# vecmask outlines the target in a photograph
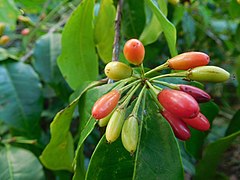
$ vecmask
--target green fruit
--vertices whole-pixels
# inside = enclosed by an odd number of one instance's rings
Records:
[[[105,117],[101,119],[99,119],[98,123],[99,127],[105,127],[108,123],[113,113],[114,112],[111,113]]]
[[[228,72],[221,68],[216,66],[201,66],[189,70],[187,77],[188,78],[191,80],[201,81],[202,82],[223,82],[228,80],[230,76],[230,74]]]
[[[122,143],[126,150],[130,152],[131,154],[135,152],[137,147],[138,137],[138,121],[136,117],[132,116],[130,116],[124,123],[122,130],[121,139],[122,139]]]
[[[111,143],[115,141],[119,136],[121,132],[125,117],[126,109],[119,108],[115,110],[112,115],[108,123],[106,130],[106,138],[109,143]]]
[[[113,80],[119,80],[127,78],[132,76],[132,68],[129,66],[121,62],[115,61],[111,62],[109,62],[105,67],[104,71],[107,77]]]

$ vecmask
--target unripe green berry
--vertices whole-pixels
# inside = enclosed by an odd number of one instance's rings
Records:
[[[104,71],[107,77],[113,80],[119,80],[127,78],[132,76],[132,68],[126,64],[122,63],[123,62],[114,61],[113,62],[109,62],[105,67]]]
[[[119,136],[121,132],[125,117],[126,109],[119,108],[115,110],[112,115],[108,123],[106,130],[106,138],[109,143],[111,143],[115,141]]]
[[[221,68],[216,66],[201,66],[189,70],[187,77],[191,80],[194,80],[202,82],[215,82],[215,83],[219,82],[223,82],[228,80],[230,76],[230,74],[228,72]]]

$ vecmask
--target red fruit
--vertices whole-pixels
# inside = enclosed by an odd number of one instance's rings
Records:
[[[200,52],[187,52],[178,55],[168,60],[168,64],[171,69],[178,70],[185,70],[196,67],[200,66],[204,66],[208,64],[210,59],[208,55],[204,53]]]
[[[143,45],[139,40],[135,39],[131,39],[129,40],[125,43],[123,51],[124,53],[125,58],[131,63],[135,65],[140,65],[142,62],[144,58],[145,53],[145,49]]]
[[[193,97],[194,97],[195,100],[200,103],[203,102],[208,102],[211,98],[209,94],[202,90],[196,87],[188,85],[180,84],[182,85],[177,85],[179,86],[179,90],[185,92]]]
[[[24,36],[28,35],[30,33],[30,29],[28,28],[24,28],[23,30],[22,28],[21,34]]]
[[[196,100],[190,95],[186,93],[181,91],[168,89],[163,89],[158,95],[158,100],[163,107],[168,111],[174,115],[181,118],[193,118],[197,116],[199,112],[199,106]]]
[[[194,118],[189,119],[185,118],[182,118],[183,121],[190,126],[195,129],[202,131],[206,131],[210,128],[210,124],[207,118],[201,113],[200,113]]]
[[[189,128],[187,126],[179,117],[175,116],[169,112],[165,110],[163,110],[162,114],[164,118],[168,121],[172,128],[174,133],[177,138],[184,141],[190,138],[191,135],[190,132]]]
[[[96,101],[92,109],[92,116],[96,119],[100,119],[105,117],[113,111],[113,110],[117,105],[121,95],[120,95],[119,91],[115,90],[113,90],[108,93],[104,95],[99,99]]]

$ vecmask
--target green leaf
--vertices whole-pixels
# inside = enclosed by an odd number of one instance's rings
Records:
[[[35,46],[33,52],[34,59],[33,64],[34,67],[39,74],[42,80],[50,84],[57,84],[61,79],[61,74],[57,66],[56,60],[59,55],[61,51],[61,34],[57,34],[49,33],[42,36],[36,41]]]
[[[37,75],[30,66],[21,62],[17,62],[8,60],[1,63],[0,66],[0,92],[1,96],[0,101],[0,119],[10,126],[20,131],[24,132],[26,136],[31,137],[38,137],[40,132],[39,121],[43,106],[42,92],[42,88],[39,79]]]
[[[98,51],[98,53],[103,62],[106,63],[110,62],[112,58],[113,45],[114,37],[115,33],[114,30],[116,11],[112,0],[102,0],[101,3],[99,12],[97,18],[96,16],[96,21],[95,25],[94,30],[95,43]]]
[[[0,22],[3,22],[10,26],[11,29],[15,29],[16,23],[17,18],[20,13],[20,12],[17,8],[14,2],[14,0],[3,0],[2,2],[1,0],[0,9],[1,9],[0,14]]]
[[[205,179],[206,180],[210,180],[215,179],[216,171],[217,168],[223,154],[229,147],[231,144],[235,139],[237,137],[240,135],[240,130],[230,135],[222,138],[208,145],[205,149],[203,158],[200,160],[196,167],[196,174],[194,179],[199,180]]]
[[[1,48],[0,49],[0,61],[6,60],[8,57],[9,56],[7,51],[5,50],[7,49]]]
[[[133,0],[129,1],[124,1],[123,4],[122,17],[123,21],[122,22],[122,27],[124,36],[128,39],[135,38],[139,38],[144,28],[145,24],[145,19],[144,4],[144,0]]]
[[[131,156],[128,151],[125,150],[121,142],[121,141],[120,137],[118,140],[111,144],[108,143],[104,135],[98,144],[92,156],[87,173],[86,178],[86,180],[104,180],[109,179],[114,180],[123,179],[128,180],[132,179],[134,160],[134,156]]]
[[[67,107],[59,112],[58,112],[50,126],[50,128],[51,138],[49,143],[43,151],[40,157],[41,162],[48,168],[54,170],[67,170],[72,171],[72,163],[74,155],[74,150],[73,139],[71,134],[69,130],[72,119],[73,113],[77,105],[79,100],[83,93],[87,91],[88,89],[93,87],[99,84],[99,82],[93,82],[86,87],[81,91],[79,96]]]
[[[5,147],[0,146],[0,163],[1,161],[0,168],[0,179],[3,180],[24,179],[28,179],[41,180],[45,179],[44,174],[44,172],[42,166],[38,160],[34,155],[33,153],[25,149],[20,148],[8,145],[4,146]]]
[[[133,157],[129,152],[124,149],[120,138],[115,142],[111,144],[107,144],[105,136],[101,139],[92,156],[87,173],[86,179],[146,179],[151,177],[151,179],[183,179],[183,171],[179,149],[177,142],[169,125],[167,122],[159,113],[151,98],[148,97],[146,107],[143,99],[139,112],[141,118],[140,124],[140,140],[137,151]]]
[[[154,42],[155,42],[163,31],[160,22],[159,23],[158,19],[155,14],[152,14],[151,17],[151,19],[147,22],[143,31],[139,39],[145,46]],[[167,15],[167,5],[166,1],[159,0],[157,1],[160,9],[166,17]]]
[[[94,39],[93,40],[94,35],[93,30],[93,14],[94,0],[83,0],[81,3],[72,14],[69,20],[65,26],[63,31],[62,40],[62,52],[58,60],[58,64],[63,76],[66,80],[70,86],[74,90],[86,81],[96,80],[98,73],[98,62],[95,50]]]
[[[40,12],[42,8],[44,5],[45,0],[33,0],[35,1],[29,0],[15,0],[16,2],[17,3],[18,3],[21,8],[29,13],[36,13]]]
[[[185,142],[187,151],[197,159],[200,159],[202,155],[203,147],[205,140],[208,134],[208,132],[204,132],[196,130],[192,128],[191,129],[191,137],[186,143]],[[206,116],[210,123],[211,124],[216,116],[218,115],[219,110],[218,106],[215,103],[211,102],[207,102],[209,103],[204,103],[200,104],[200,108],[202,113]]]
[[[153,12],[156,16],[161,25],[162,28],[167,41],[170,52],[172,57],[177,55],[176,42],[177,38],[176,33],[176,29],[174,25],[166,18],[161,10],[154,4],[152,0],[145,0],[145,1],[150,8],[151,8]]]
[[[79,102],[79,112],[81,120],[80,123],[79,134],[80,132],[78,146],[76,151],[76,155],[74,159],[74,170],[75,174],[74,175],[74,179],[79,179],[83,177],[83,174],[80,174],[79,171],[83,172],[82,166],[83,162],[82,153],[83,144],[86,139],[93,130],[95,126],[96,122],[96,121],[91,115],[91,109],[93,105],[96,101],[99,98],[104,94],[108,92],[112,87],[116,85],[117,84],[109,84],[101,86],[92,89],[85,93],[83,97],[82,96]]]
[[[187,45],[189,49],[194,42],[196,38],[195,33],[196,29],[195,28],[195,22],[193,18],[186,12],[185,12],[183,16],[182,23],[182,28],[184,33],[184,37],[186,41],[186,45]]]
[[[225,136],[227,136],[233,133],[238,131],[240,126],[240,120],[239,122],[240,116],[240,110],[238,110],[234,115],[230,122],[225,134]]]
[[[160,114],[157,108],[153,102],[152,98],[149,97],[146,101],[146,108],[142,114],[143,120],[140,128],[141,132],[140,143],[136,155],[135,163],[135,167],[133,179],[147,179],[150,177],[153,179],[183,179],[183,170],[181,158],[178,144],[169,124]]]
[[[228,9],[229,13],[233,19],[235,18],[239,18],[240,14],[240,7],[239,9],[240,6],[238,2],[236,1],[238,0],[231,0],[230,5],[229,4]]]

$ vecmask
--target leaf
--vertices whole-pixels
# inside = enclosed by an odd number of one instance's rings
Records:
[[[143,119],[141,127],[141,134],[140,143],[136,155],[135,163],[135,167],[133,179],[147,179],[151,176],[151,179],[183,179],[183,170],[181,158],[178,144],[170,127],[168,123],[160,114],[158,110],[154,104],[152,99],[148,98],[146,101],[146,108],[142,115]]]
[[[27,137],[35,138],[39,136],[40,132],[39,121],[43,106],[42,89],[39,79],[37,75],[30,66],[21,62],[17,62],[8,60],[1,63],[0,66],[0,92],[1,96],[0,101],[0,119],[11,127],[15,128],[17,130],[24,132]]]
[[[94,0],[83,0],[81,3],[72,14],[69,20],[65,26],[63,31],[62,40],[62,52],[58,60],[58,64],[63,76],[70,86],[74,90],[86,81],[96,80],[98,73],[98,61],[96,56],[94,42],[93,37],[93,14]]]
[[[110,178],[112,180],[124,179],[128,180],[132,179],[134,160],[134,156],[132,156],[124,149],[120,138],[112,144],[108,144],[106,139],[104,135],[101,140],[99,142],[94,152],[90,161],[88,170],[86,176],[86,180],[105,180]]]
[[[75,155],[76,153],[74,160],[73,165],[74,163],[74,179],[78,180],[79,179],[83,177],[83,174],[80,174],[79,171],[83,172],[82,166],[83,162],[82,153],[83,144],[86,139],[93,130],[95,126],[96,122],[96,121],[91,115],[91,109],[93,105],[96,101],[99,98],[104,94],[108,92],[112,87],[116,85],[117,84],[109,84],[101,86],[92,89],[85,93],[83,97],[82,96],[79,102],[79,112],[81,120],[80,122],[79,133],[79,140],[77,149]]]
[[[7,51],[3,48],[0,48],[0,61],[6,60],[8,57],[9,56]]]
[[[129,1],[123,1],[122,20],[123,18],[122,24],[123,34],[126,38],[127,39],[135,38],[139,38],[144,28],[145,24],[144,2],[144,1],[145,0],[133,0]]]
[[[189,153],[197,159],[200,159],[202,155],[203,147],[205,140],[208,134],[208,132],[204,132],[196,130],[192,128],[191,129],[191,138],[187,141],[186,142],[186,148]],[[200,104],[200,108],[202,113],[206,116],[210,123],[211,124],[216,116],[218,115],[219,109],[217,105],[213,102],[209,101],[211,102]]]
[[[114,31],[115,20],[116,12],[114,5],[112,0],[102,0],[101,3],[99,12],[97,18],[96,16],[96,21],[95,25],[94,30],[95,43],[98,51],[98,53],[103,62],[106,63],[110,62],[112,58],[113,44],[115,32]]]
[[[2,2],[1,0],[0,9],[1,9],[0,14],[0,22],[7,23],[5,24],[9,25],[12,30],[15,29],[16,23],[17,18],[20,13],[20,12],[17,8],[13,0],[3,0]]]
[[[40,157],[41,162],[45,165],[44,166],[50,169],[55,170],[65,170],[72,171],[72,163],[74,155],[74,148],[73,139],[71,134],[69,130],[72,119],[73,113],[76,107],[81,96],[89,89],[97,85],[101,82],[93,82],[86,87],[81,91],[79,96],[67,107],[59,112],[57,114],[51,124],[50,127],[51,138],[50,141],[43,151]]]
[[[184,33],[185,41],[186,39],[186,44],[188,47],[192,47],[191,46],[194,42],[196,38],[195,33],[196,29],[195,28],[195,22],[193,18],[186,12],[185,12],[183,16],[182,23],[182,28]]]
[[[33,0],[35,1],[29,0],[14,0],[18,3],[18,5],[19,3],[21,8],[29,13],[37,13],[41,11],[41,10],[44,5],[44,0]]]
[[[24,179],[28,179],[41,180],[45,179],[44,174],[44,172],[42,166],[38,160],[34,155],[33,153],[25,149],[8,145],[4,146],[5,147],[0,146],[0,178],[1,180]]]
[[[145,46],[152,43],[156,41],[162,32],[163,31],[160,22],[159,23],[158,19],[155,14],[152,14],[151,17],[150,21],[146,23],[145,27],[139,39]],[[167,5],[166,1],[159,0],[156,2],[158,2],[160,10],[162,11],[165,16],[167,16]]]
[[[240,116],[240,110],[238,110],[234,115],[230,122],[226,131],[225,136],[227,136],[233,133],[238,131],[240,126],[240,120],[239,122]]]
[[[231,1],[228,7],[229,14],[232,16],[230,17],[234,19],[239,17],[240,15],[240,8],[238,7],[240,7],[238,2],[236,1],[238,0],[231,0]]]
[[[42,36],[36,41],[35,46],[33,52],[34,59],[33,64],[34,67],[39,74],[41,78],[42,79],[46,82],[50,84],[57,84],[61,79],[61,74],[57,66],[56,60],[59,55],[61,51],[61,34],[57,34],[49,33]]]
[[[115,142],[111,144],[107,144],[105,136],[101,139],[92,156],[87,173],[86,179],[146,179],[151,177],[151,179],[183,179],[183,169],[181,163],[181,159],[177,142],[167,122],[159,113],[151,98],[148,98],[146,106],[145,103],[141,103],[140,117],[143,117],[140,127],[140,142],[136,153],[132,157],[123,147],[120,138]],[[143,110],[145,106],[147,108]]]
[[[223,154],[228,148],[235,139],[237,137],[240,135],[240,130],[232,134],[222,138],[212,143],[207,146],[204,152],[204,156],[203,157],[199,162],[196,167],[196,174],[194,179],[198,180],[202,180],[203,179],[208,180],[215,179],[216,171],[218,165],[220,161]]]
[[[177,55],[176,42],[177,38],[176,33],[176,29],[174,25],[167,19],[159,8],[154,4],[152,0],[145,0],[145,1],[150,8],[151,8],[153,12],[156,16],[161,25],[162,28],[167,41],[170,52],[172,57]]]

